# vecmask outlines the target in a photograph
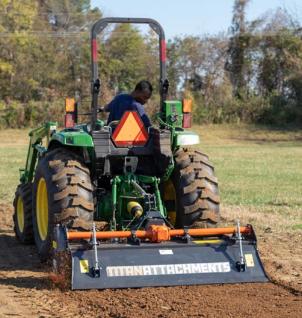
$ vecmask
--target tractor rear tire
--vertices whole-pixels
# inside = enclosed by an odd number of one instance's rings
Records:
[[[54,225],[59,224],[65,225],[68,228],[83,230],[90,230],[92,226],[94,209],[93,188],[90,177],[90,172],[83,162],[80,157],[66,149],[61,148],[51,151],[38,162],[33,185],[33,225],[35,242],[41,261],[46,261],[51,255],[51,247]]]
[[[198,151],[185,148],[178,149],[174,155],[175,163],[175,167],[171,178],[175,191],[175,202],[176,220],[175,224],[177,228],[181,228],[185,226],[196,227],[215,227],[220,218],[219,204],[220,200],[219,196],[218,183],[217,179],[214,174],[214,167],[209,161],[208,156]]]
[[[27,183],[25,184],[20,184],[17,188],[13,204],[14,206],[14,213],[13,217],[14,225],[14,229],[16,237],[21,243],[26,244],[32,244],[34,241],[33,229],[32,218],[32,183]]]

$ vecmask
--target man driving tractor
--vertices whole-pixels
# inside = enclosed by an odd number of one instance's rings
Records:
[[[108,124],[113,121],[120,120],[122,117],[125,111],[137,111],[141,118],[146,128],[150,127],[151,123],[149,118],[145,112],[143,105],[150,99],[153,90],[152,86],[149,81],[143,80],[138,82],[135,88],[131,94],[120,94],[115,97],[110,103],[106,105],[106,111],[110,113],[108,119]]]

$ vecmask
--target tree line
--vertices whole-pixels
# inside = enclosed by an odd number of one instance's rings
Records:
[[[167,66],[171,100],[186,97],[194,99],[194,119],[196,123],[248,122],[281,125],[302,123],[302,29],[300,23],[284,9],[279,8],[273,11],[267,12],[254,21],[247,21],[246,16],[249,0],[234,0],[233,17],[230,28],[223,33],[212,35],[174,37],[167,42]],[[103,16],[99,8],[92,8],[90,0],[26,0],[22,1],[2,0],[0,4],[0,127],[16,127],[35,126],[46,120],[63,121],[64,97],[77,95],[82,113],[90,109],[90,50],[89,33],[92,23]],[[100,105],[108,102],[115,94],[125,91],[131,91],[138,80],[148,79],[157,90],[158,86],[158,45],[157,38],[153,31],[137,28],[135,25],[115,25],[99,37],[99,67],[102,86],[100,100]],[[159,97],[155,93],[148,105],[148,110],[151,115],[158,111]]]

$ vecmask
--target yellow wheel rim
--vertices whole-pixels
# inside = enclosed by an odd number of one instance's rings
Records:
[[[21,233],[23,232],[24,228],[24,207],[22,198],[19,196],[18,195],[17,206],[17,216],[18,228]]]
[[[38,230],[40,238],[44,241],[46,239],[48,232],[48,198],[46,182],[44,178],[40,178],[37,189],[36,200],[36,214]]]
[[[164,183],[164,201],[174,201],[175,203],[175,210],[176,208],[176,193],[175,188],[171,180],[170,179]],[[168,218],[172,225],[175,225],[176,221],[176,211],[168,211]]]

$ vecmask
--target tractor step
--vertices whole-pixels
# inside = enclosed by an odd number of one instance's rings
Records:
[[[258,282],[267,282],[268,280],[259,256],[253,231],[249,235],[237,236],[220,235],[215,237],[194,237],[185,236],[158,243],[150,242],[118,240],[109,242],[103,241],[97,243],[93,238],[88,245],[71,242],[67,246],[71,254],[72,266],[72,278],[71,285],[72,289],[96,289],[119,288],[130,288],[160,286],[191,285]],[[62,246],[62,239],[56,246]],[[64,236],[68,238],[68,232]]]

